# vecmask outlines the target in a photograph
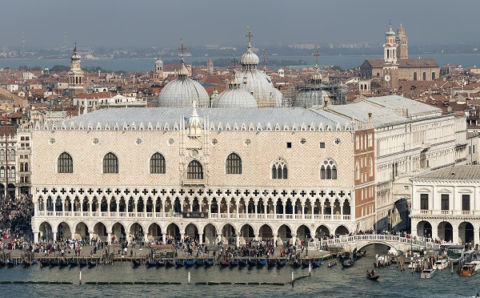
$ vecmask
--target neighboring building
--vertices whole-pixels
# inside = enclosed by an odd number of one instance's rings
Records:
[[[159,59],[157,60],[156,60],[154,69],[153,74],[153,82],[159,84],[157,83],[161,83],[165,78],[164,73],[164,68],[163,61]]]
[[[3,123],[0,127],[0,198],[5,198],[5,196],[11,197],[15,197],[17,181],[16,170],[17,141],[16,128],[15,126],[7,123]]]
[[[326,111],[297,108],[233,109],[157,108],[102,109],[53,125],[37,123],[32,132],[32,184],[35,213],[32,224],[35,241],[65,238],[100,238],[106,241],[117,239],[142,240],[193,237],[204,243],[214,243],[221,240],[225,243],[239,244],[251,239],[295,241],[332,234],[342,234],[369,229],[373,224],[375,208],[374,130],[367,125],[354,126],[350,120]]]
[[[421,80],[426,81],[435,80],[439,78],[440,69],[435,60],[430,58],[408,58],[408,44],[404,29],[399,29],[399,35],[396,39],[395,34],[390,24],[386,33],[386,40],[384,46],[384,59],[367,59],[360,67],[361,74],[362,78],[367,79],[376,78],[383,81],[386,86],[394,89],[398,89],[398,80]]]
[[[480,244],[479,238],[480,224],[479,213],[480,215],[480,166],[476,165],[461,165],[441,169],[428,173],[417,176],[411,179],[412,189],[412,212],[411,216],[412,224],[412,234],[425,237],[430,237],[444,241],[464,244],[468,243],[475,244]]]
[[[328,107],[329,110],[360,123],[373,125],[375,133],[376,195],[376,230],[380,231],[392,229],[403,230],[409,227],[408,211],[411,205],[410,178],[420,173],[455,164],[456,156],[457,138],[462,140],[463,145],[462,133],[466,136],[465,128],[456,126],[459,122],[453,114],[443,115],[441,109],[416,101],[395,95],[366,98],[362,101],[344,105],[333,105]],[[465,116],[462,120],[465,124]]]
[[[29,129],[18,128],[17,131],[17,155],[16,153],[17,161],[16,165],[17,171],[17,194],[31,194],[31,165],[30,161],[31,151],[31,133]]]

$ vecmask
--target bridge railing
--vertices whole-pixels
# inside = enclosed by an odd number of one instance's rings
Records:
[[[315,245],[320,249],[325,247],[344,246],[349,244],[353,244],[363,242],[373,242],[371,243],[380,242],[385,242],[393,245],[397,244],[401,244],[410,245],[417,247],[424,247],[428,249],[439,249],[441,245],[437,243],[428,238],[420,237],[404,237],[396,235],[380,234],[364,234],[362,235],[349,235],[341,236],[329,239],[323,239],[319,241],[315,241]]]

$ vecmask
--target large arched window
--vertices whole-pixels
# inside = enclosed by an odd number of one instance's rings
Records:
[[[166,172],[166,164],[165,159],[163,155],[157,152],[158,153],[153,154],[150,160],[150,173],[153,174],[165,174]]]
[[[337,167],[336,163],[333,159],[329,158],[330,159],[325,160],[321,166],[320,173],[321,179],[324,180],[336,180],[337,178]]]
[[[73,173],[73,160],[71,156],[71,155],[66,152],[63,152],[58,158],[57,166],[58,170],[58,173]]]
[[[230,153],[232,154],[228,155],[226,162],[226,174],[242,174],[242,161],[240,157],[240,156],[235,153]]]
[[[110,152],[105,155],[103,161],[103,173],[118,173],[119,169],[118,164],[118,159],[116,155]]]
[[[188,165],[187,172],[187,179],[203,179],[203,168],[201,164],[201,163],[196,160],[192,160]]]
[[[287,179],[288,177],[288,169],[287,164],[283,159],[279,158],[280,159],[276,160],[272,166],[272,179]]]

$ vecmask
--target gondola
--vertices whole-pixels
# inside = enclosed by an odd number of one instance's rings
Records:
[[[50,261],[45,259],[43,259],[40,261],[41,267],[45,267],[50,265]]]
[[[313,268],[317,268],[320,267],[321,263],[322,265],[322,260],[320,259],[312,262],[312,266]]]
[[[147,263],[147,267],[153,267],[157,266],[157,264],[158,262],[154,260],[149,260]]]
[[[173,260],[166,260],[165,262],[165,266],[168,268],[174,266],[175,264]]]
[[[22,266],[26,268],[31,266],[32,264],[32,262],[27,260],[25,260],[21,263],[24,265]]]
[[[222,268],[229,267],[230,265],[230,263],[228,261],[224,260],[220,262],[221,269]]]
[[[1,267],[5,266],[5,262],[2,260],[0,260],[0,267]]]
[[[136,268],[140,266],[141,265],[141,261],[137,259],[134,259],[132,262],[134,268]]]
[[[88,263],[88,268],[92,268],[96,266],[97,264],[98,263],[94,260],[90,259],[89,261],[88,259],[87,265]]]
[[[282,260],[277,261],[277,267],[280,268],[284,267],[287,263],[288,261],[286,259],[282,259]]]
[[[239,267],[242,268],[247,266],[248,264],[247,260],[241,259],[240,259],[238,263]]]
[[[204,266],[205,260],[203,259],[198,259],[197,261],[196,259],[195,267],[198,268]]]
[[[58,266],[59,264],[58,260],[56,259],[52,259],[51,261],[50,259],[49,265],[52,267]]]
[[[253,267],[257,265],[257,260],[255,259],[249,259],[248,261],[248,265],[249,267]]]
[[[301,267],[301,262],[300,260],[296,260],[292,262],[291,265],[293,268],[297,268]]]
[[[70,259],[68,262],[70,266],[70,267],[74,267],[78,265],[78,264],[77,260],[73,259]]]
[[[214,265],[214,260],[212,259],[208,259],[204,261],[204,265],[205,267],[209,267],[213,265]]]
[[[269,261],[268,259],[267,266],[269,269],[274,267],[278,264],[277,263],[275,259],[270,259]]]
[[[229,261],[229,264],[231,268],[238,266],[238,261],[237,259],[233,259]]]
[[[177,259],[175,259],[175,264],[176,268],[179,268],[184,266],[184,260],[182,259],[183,260]]]
[[[308,268],[310,264],[310,261],[307,260],[303,260],[302,263],[302,268]]]
[[[366,274],[367,279],[375,281],[379,278],[379,275],[377,274],[373,271],[371,272],[367,272],[367,276]]]
[[[158,260],[156,263],[157,267],[161,267],[165,266],[165,261],[162,259]]]
[[[78,262],[79,266],[81,267],[85,267],[87,265],[87,261],[84,259],[80,259]]]
[[[260,268],[264,267],[267,263],[267,259],[260,259],[262,260],[258,260],[257,263],[257,267]]]
[[[342,268],[349,268],[353,266],[354,265],[354,261],[351,259],[344,259],[346,260],[342,260],[341,265],[342,263]]]
[[[334,260],[329,261],[327,265],[328,265],[328,268],[330,268],[336,265],[337,265],[337,260],[334,259]]]
[[[65,259],[60,259],[59,263],[58,263],[60,267],[63,267],[61,268],[68,266],[69,262]]]
[[[7,266],[9,267],[13,267],[15,265],[15,261],[12,259],[8,259],[7,262]]]
[[[194,264],[195,266],[195,264],[197,260],[195,259],[188,259],[184,260],[184,263],[185,267],[192,267]]]

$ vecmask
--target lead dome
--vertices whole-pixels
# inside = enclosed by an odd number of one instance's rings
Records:
[[[241,88],[239,82],[233,79],[228,85],[226,90],[221,93],[213,103],[212,106],[214,108],[258,108],[257,103],[254,97],[246,90]]]

